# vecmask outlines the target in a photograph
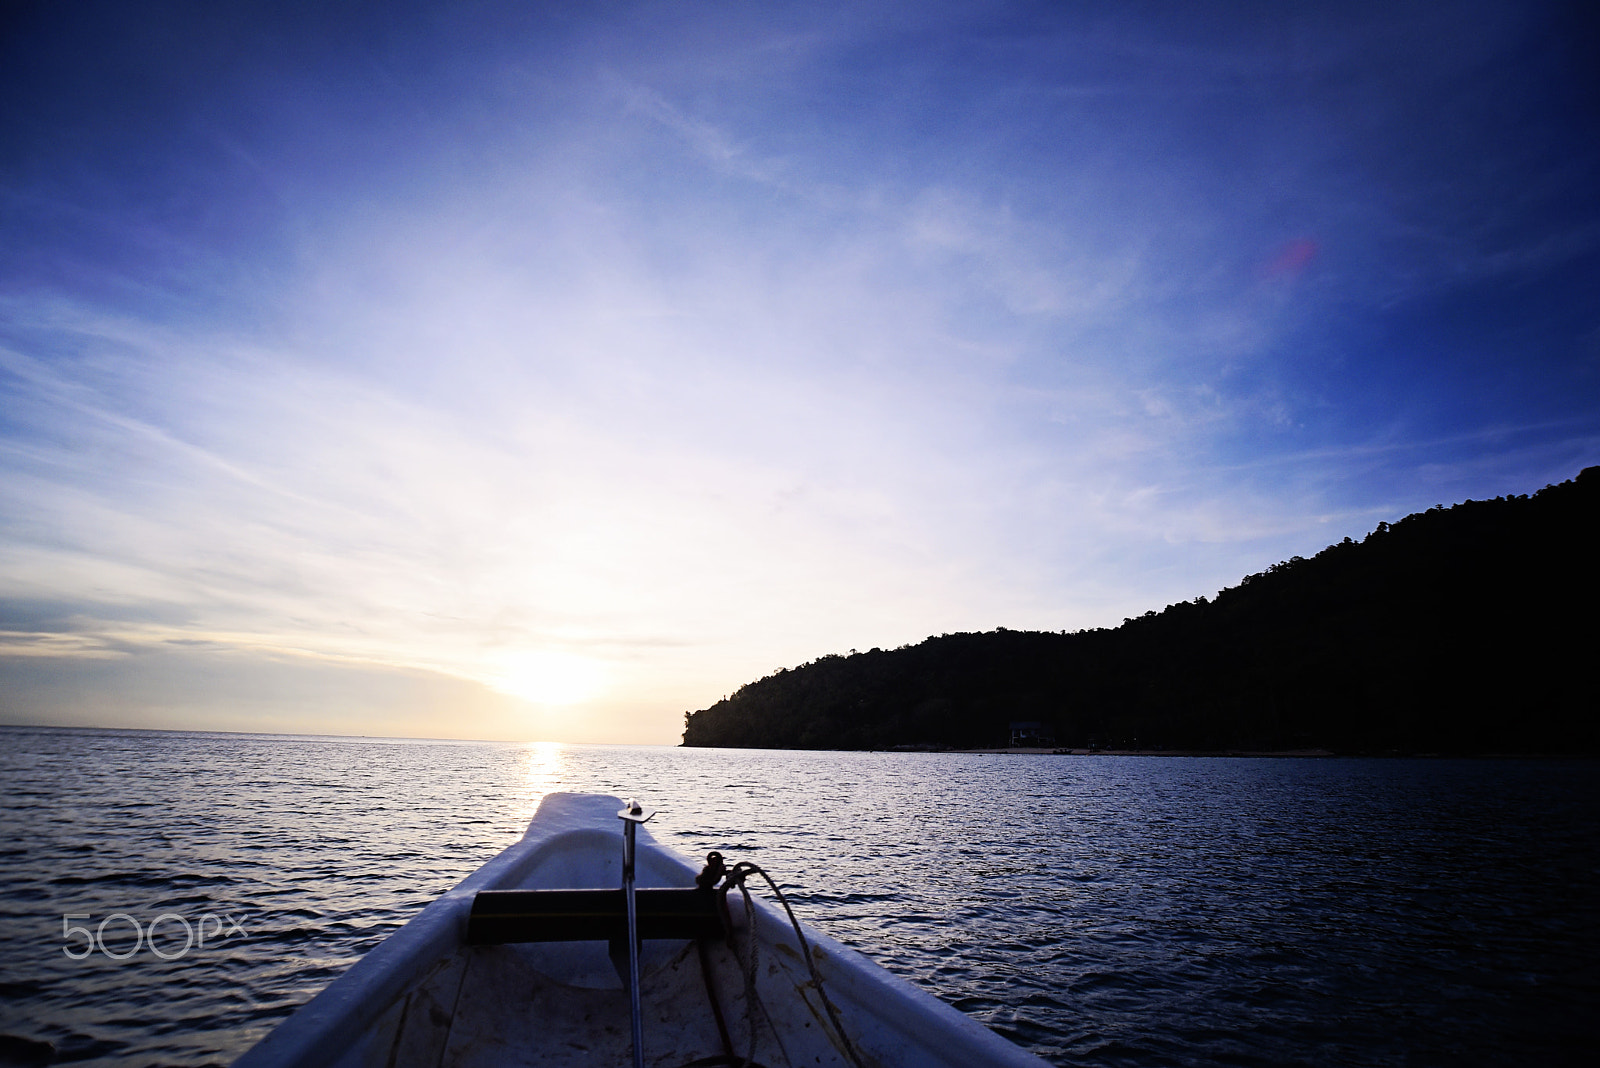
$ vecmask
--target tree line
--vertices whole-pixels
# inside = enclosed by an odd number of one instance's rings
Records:
[[[1589,467],[1574,479],[1533,494],[1436,507],[1328,547],[1311,558],[1292,557],[1217,593],[1123,621],[1122,626],[1063,633],[1006,630],[940,635],[900,649],[826,656],[753,682],[708,708],[686,714],[685,746],[846,749],[916,746],[964,748],[1005,745],[1012,722],[1037,721],[1063,747],[1279,750],[1320,747],[1340,752],[1600,753],[1595,674],[1600,572],[1595,549],[1600,517],[1600,467]]]

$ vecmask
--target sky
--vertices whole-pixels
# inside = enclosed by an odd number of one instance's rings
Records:
[[[1600,461],[1600,41],[1583,6],[1495,0],[1360,3],[373,2],[8,4],[0,31],[0,723],[673,744],[685,716],[782,667],[953,631],[1107,627],[1437,504],[1534,491]]]

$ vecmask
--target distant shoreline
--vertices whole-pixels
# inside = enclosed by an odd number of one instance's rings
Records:
[[[1340,755],[1331,750],[1321,749],[1267,750],[1203,749],[1188,750],[1166,749],[1154,749],[1035,747],[988,747],[971,749],[927,750],[934,752],[946,752],[966,754],[1007,754],[1081,756],[1097,755],[1120,756],[1225,757],[1273,757],[1320,758]]]
[[[1373,757],[1515,759],[1583,759],[1591,754],[1533,753],[1466,753],[1424,752],[1340,752],[1319,748],[1283,750],[1211,749],[1159,749],[1036,747],[994,747],[963,749],[906,747],[873,751],[903,753],[924,752],[933,753],[982,755],[1134,756],[1145,757],[1169,757],[1298,758]]]

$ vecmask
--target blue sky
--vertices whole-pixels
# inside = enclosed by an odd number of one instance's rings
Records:
[[[0,27],[0,719],[13,722],[600,741],[674,742],[685,713],[783,665],[960,630],[1107,626],[1437,503],[1532,491],[1600,460],[1600,100],[1595,31],[1575,6],[1528,3],[1238,4],[506,3],[32,4]]]

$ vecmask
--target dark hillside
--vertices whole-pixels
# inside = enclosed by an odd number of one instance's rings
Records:
[[[1341,751],[1600,752],[1594,683],[1600,567],[1594,546],[1600,522],[1600,468],[1586,468],[1576,479],[1527,496],[1471,501],[1381,525],[1359,543],[1346,539],[1308,559],[1292,558],[1217,594],[1131,619],[1119,627],[1066,634],[1010,631],[946,635],[892,651],[829,656],[746,685],[729,698],[687,717],[684,745],[792,748],[877,748],[903,744],[972,746],[1004,744],[1011,720],[1039,720],[1053,727],[1057,744],[1181,748],[1329,748]]]

